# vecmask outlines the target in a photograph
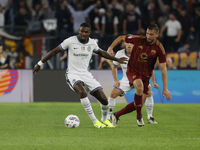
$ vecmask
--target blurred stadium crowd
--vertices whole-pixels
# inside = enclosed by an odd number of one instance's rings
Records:
[[[158,38],[163,44],[167,53],[174,52],[198,52],[200,48],[200,0],[0,0],[0,36],[3,47],[3,52],[5,57],[9,56],[10,61],[9,68],[32,68],[35,63],[47,52],[59,44],[66,38],[77,33],[80,24],[86,21],[90,23],[92,27],[92,32],[91,37],[97,39],[99,46],[106,51],[108,47],[116,37],[122,34],[145,34],[145,31],[148,25],[156,23],[160,28],[160,35]],[[48,63],[48,68],[60,69],[66,67],[65,65],[60,66],[59,63],[60,58],[56,58]],[[93,68],[97,68],[101,62],[97,56],[92,59],[99,62],[94,64]],[[115,48],[115,50],[123,48],[123,44]]]

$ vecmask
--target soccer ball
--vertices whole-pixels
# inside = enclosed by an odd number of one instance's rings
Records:
[[[77,128],[79,126],[80,122],[79,118],[75,115],[70,115],[66,117],[64,122],[66,127],[69,128]]]

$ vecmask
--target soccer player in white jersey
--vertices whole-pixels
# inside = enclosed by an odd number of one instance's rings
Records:
[[[116,126],[117,126],[117,122],[119,118],[119,116],[132,112],[132,108],[129,112],[124,111],[118,112],[120,113],[116,117],[115,114],[117,113],[112,114],[113,109],[114,109],[116,102],[116,98],[119,96],[123,96],[128,92],[134,88],[134,87],[129,85],[129,81],[126,75],[127,68],[127,64],[120,64],[123,72],[123,76],[121,80],[119,81],[117,77],[117,68],[119,64],[118,62],[114,61],[113,60],[112,74],[115,82],[113,86],[114,88],[111,93],[110,97],[108,98],[109,106],[109,111],[107,117],[107,119],[111,119],[109,118],[111,117],[113,125]],[[149,92],[149,94],[147,98],[146,99],[145,105],[147,110],[147,113],[148,123],[153,124],[157,124],[152,115],[153,111],[153,106],[154,102],[152,94],[152,92]],[[134,45],[130,43],[126,43],[125,41],[125,49],[119,50],[116,54],[115,56],[116,58],[125,57],[129,60],[129,58],[130,56]],[[159,88],[158,84],[156,84],[155,80],[155,76],[153,72],[152,77],[152,84],[155,88]],[[151,88],[149,84],[149,91],[151,91]],[[145,101],[144,98],[143,101]],[[112,118],[111,116],[112,115]]]
[[[108,101],[104,93],[100,84],[92,75],[89,71],[89,66],[92,55],[93,52],[105,58],[116,61],[123,64],[126,60],[128,58],[117,58],[109,54],[105,51],[100,49],[94,39],[92,39],[88,36],[91,34],[91,28],[90,24],[86,23],[82,23],[80,26],[77,36],[72,36],[64,40],[60,45],[53,49],[48,53],[35,65],[34,69],[34,73],[37,73],[39,71],[42,64],[54,56],[59,52],[67,50],[68,67],[66,71],[66,80],[71,89],[78,93],[79,94],[81,103],[92,121],[95,127],[99,128],[110,127],[115,127],[106,118],[108,111]],[[102,122],[99,121],[96,117],[91,106],[91,104],[87,96],[87,92],[88,92],[96,98],[98,99],[101,104],[102,116]]]

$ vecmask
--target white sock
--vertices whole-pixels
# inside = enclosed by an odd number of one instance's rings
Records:
[[[108,108],[108,110],[107,119],[110,120],[110,117],[112,113],[116,103],[116,100],[113,98],[109,97],[108,100],[109,105],[108,103],[109,110]]]
[[[108,112],[108,105],[106,105],[100,104],[101,108],[102,116],[102,121],[106,121]]]
[[[153,96],[150,97],[147,97],[146,100],[145,104],[147,112],[147,117],[149,120],[151,116],[152,118],[153,108],[154,103]]]
[[[88,98],[89,97],[85,97],[85,98],[80,99],[82,105],[90,118],[92,121],[94,125],[97,120],[96,116],[95,115],[91,106],[91,104]]]

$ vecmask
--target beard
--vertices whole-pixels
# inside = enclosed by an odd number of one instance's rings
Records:
[[[149,44],[152,44],[154,41],[154,39],[150,40],[147,40],[148,45]]]

